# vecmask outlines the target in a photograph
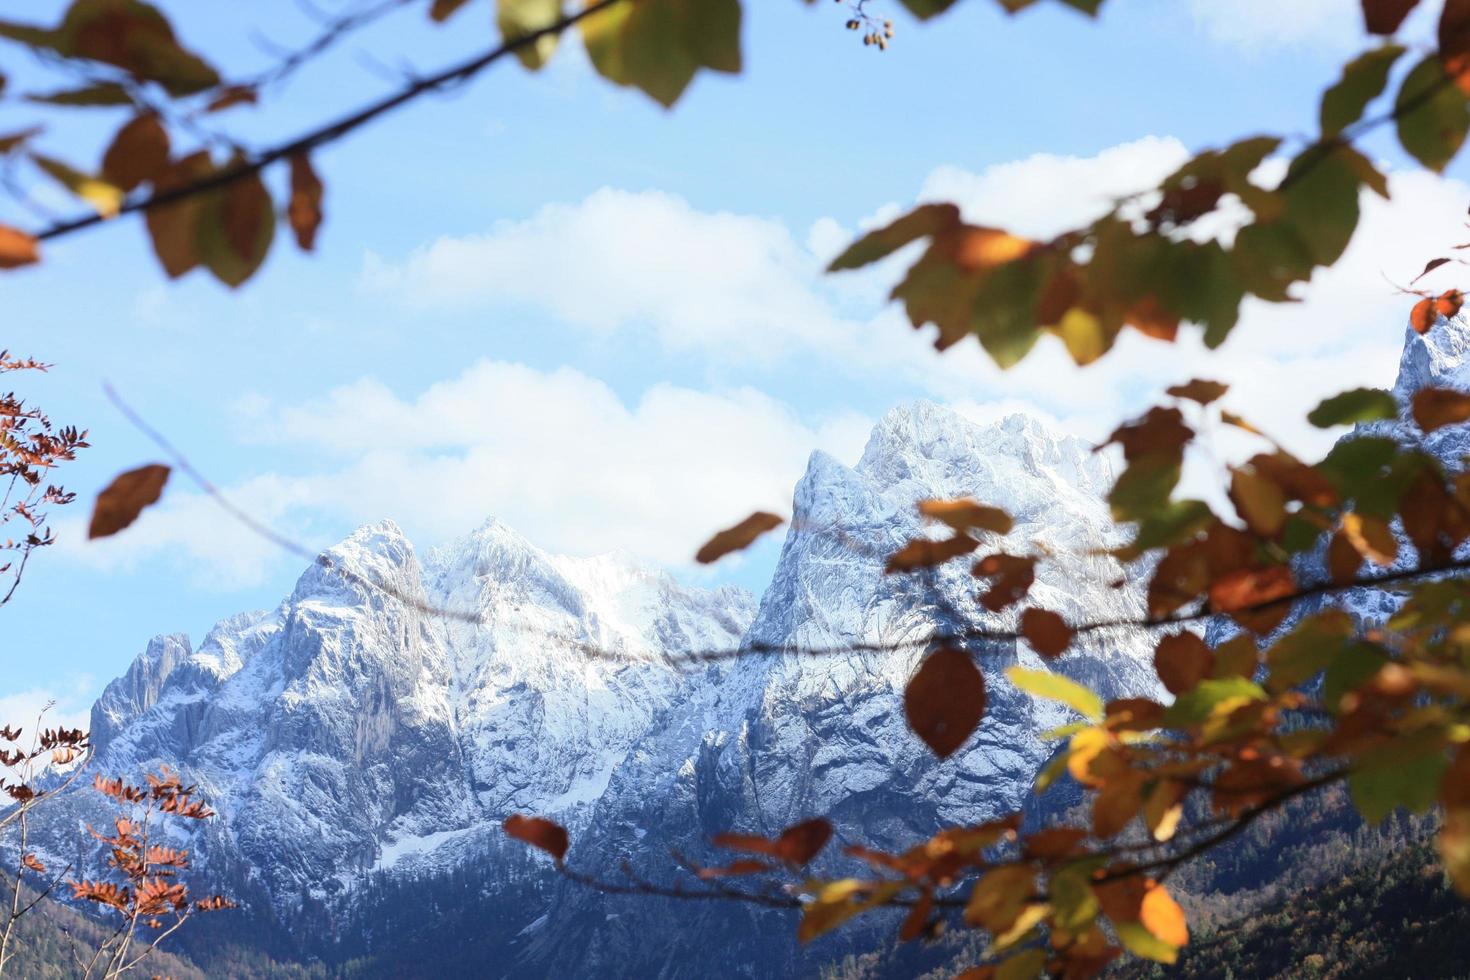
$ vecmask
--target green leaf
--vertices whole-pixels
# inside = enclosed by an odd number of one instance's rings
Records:
[[[1360,757],[1354,770],[1348,777],[1348,789],[1353,802],[1366,821],[1375,825],[1401,806],[1418,813],[1426,810],[1437,800],[1441,779],[1448,761],[1441,745],[1431,734],[1402,737],[1369,750]]]
[[[1181,458],[1179,453],[1160,452],[1147,454],[1131,461],[1116,481],[1108,497],[1114,519],[1120,521],[1137,521],[1146,520],[1153,515],[1166,513],[1170,505],[1169,496],[1179,481],[1181,473]]]
[[[1031,670],[1017,665],[1007,669],[1006,676],[1015,687],[1036,696],[1062,702],[1092,721],[1101,721],[1104,716],[1104,706],[1100,697],[1081,685],[1063,676],[1042,670]]]
[[[1181,542],[1190,538],[1206,527],[1215,519],[1212,511],[1205,502],[1192,500],[1169,501],[1166,505],[1151,512],[1139,522],[1135,538],[1124,551],[1126,561],[1140,556],[1143,552]]]
[[[1403,81],[1395,102],[1399,140],[1404,149],[1426,167],[1437,172],[1442,171],[1460,148],[1470,128],[1470,111],[1464,94],[1447,76],[1437,55],[1432,53],[1424,58]]]
[[[1340,393],[1324,400],[1309,413],[1307,419],[1313,425],[1320,428],[1383,420],[1391,420],[1397,417],[1398,405],[1391,393],[1383,389],[1359,388]]]
[[[1267,694],[1259,685],[1242,676],[1202,680],[1191,690],[1179,696],[1165,712],[1161,721],[1162,727],[1188,727],[1199,724],[1210,717],[1216,706],[1230,700],[1259,701],[1267,699]]]
[[[510,42],[556,23],[562,17],[561,0],[497,0],[497,25],[504,41]],[[533,70],[539,69],[551,58],[557,46],[558,38],[556,34],[548,34],[514,51],[517,57],[526,68]]]
[[[1323,137],[1334,136],[1362,117],[1367,105],[1384,91],[1392,67],[1405,50],[1401,45],[1389,44],[1364,53],[1344,67],[1342,78],[1323,94],[1320,111],[1320,124]]]
[[[1001,368],[1008,368],[1022,360],[1040,336],[1036,312],[1045,273],[1040,262],[1030,259],[1021,259],[997,266],[985,276],[974,298],[971,319],[972,327],[981,344]]]
[[[1276,220],[1258,222],[1240,229],[1230,253],[1237,277],[1246,291],[1270,302],[1284,302],[1290,300],[1288,287],[1309,277],[1314,265],[1314,258],[1310,247],[1303,239],[1295,225],[1289,221]]]
[[[79,88],[44,94],[29,94],[24,97],[27,101],[42,104],[76,107],[106,107],[132,104],[132,99],[122,86],[111,82],[104,82]]]
[[[1166,283],[1172,304],[1180,316],[1204,327],[1204,342],[1212,349],[1222,344],[1238,320],[1239,308],[1245,294],[1244,287],[1228,253],[1217,241],[1201,245],[1186,243],[1178,250],[1173,273]]]
[[[933,236],[943,231],[957,227],[960,223],[960,213],[953,204],[927,204],[919,207],[886,226],[868,233],[850,246],[829,265],[828,271],[842,271],[866,266],[919,239]]]
[[[616,84],[639,88],[667,108],[674,105],[700,67],[729,72],[741,70],[739,33],[741,20],[739,0],[641,0],[637,3],[612,6],[581,21],[579,25],[589,56],[598,72]]]
[[[1154,936],[1140,922],[1131,921],[1112,923],[1122,945],[1130,952],[1137,956],[1160,963],[1171,964],[1176,963],[1178,952],[1177,948]]]
[[[1316,263],[1323,266],[1333,265],[1342,254],[1351,238],[1359,220],[1359,172],[1342,147],[1328,144],[1313,144],[1292,161],[1284,181],[1285,219],[1294,226]]]
[[[956,0],[902,0],[905,7],[917,18],[925,20],[943,12],[953,6]],[[1027,0],[1028,3],[1035,0]]]
[[[1336,713],[1343,695],[1363,684],[1377,673],[1388,661],[1388,656],[1377,645],[1364,641],[1351,641],[1344,644],[1327,665],[1323,680],[1322,700],[1327,709]]]

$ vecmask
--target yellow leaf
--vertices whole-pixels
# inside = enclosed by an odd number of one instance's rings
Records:
[[[1163,885],[1153,885],[1145,894],[1140,909],[1140,921],[1149,932],[1162,941],[1174,947],[1181,947],[1187,944],[1189,936],[1185,914]]]
[[[32,158],[38,167],[77,196],[90,203],[101,216],[108,218],[116,216],[124,198],[124,190],[97,177],[87,175],[58,160],[32,153]]]
[[[497,0],[497,25],[505,42],[510,42],[556,23],[562,18],[561,0]],[[515,50],[515,54],[525,67],[533,70],[541,68],[550,58],[557,48],[558,36],[550,32]]]
[[[974,886],[964,913],[965,920],[972,925],[981,927],[996,935],[1004,933],[1015,923],[1024,906],[1030,903],[1035,887],[1035,873],[1028,867],[1017,865],[1005,865],[988,871]]]

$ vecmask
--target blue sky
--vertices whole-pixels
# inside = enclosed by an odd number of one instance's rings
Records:
[[[1394,173],[1392,206],[1367,202],[1359,242],[1292,307],[1254,306],[1220,355],[1206,358],[1192,337],[1173,347],[1131,337],[1099,365],[1077,372],[1051,344],[1003,375],[966,344],[940,357],[883,300],[894,269],[825,278],[820,266],[865,226],[921,199],[957,199],[972,219],[1039,235],[1099,212],[1110,196],[1150,185],[1193,151],[1265,130],[1303,137],[1314,131],[1317,95],[1360,44],[1356,0],[1110,0],[1097,23],[1047,4],[1012,19],[980,0],[919,26],[888,0],[899,36],[879,55],[845,32],[835,3],[747,2],[744,75],[701,75],[672,113],[598,78],[572,43],[539,75],[506,63],[457,93],[416,104],[317,155],[328,211],[316,255],[302,256],[282,238],[257,278],[233,293],[199,274],[171,284],[156,267],[138,222],[126,219],[50,247],[43,266],[5,279],[11,348],[57,364],[23,391],[60,421],[89,427],[94,445],[64,476],[83,501],[57,519],[63,543],[38,557],[0,626],[9,669],[0,710],[54,696],[75,713],[159,631],[202,633],[220,616],[280,601],[302,565],[250,536],[181,482],[125,535],[89,546],[80,532],[92,497],[115,473],[159,456],[101,397],[107,379],[243,506],[313,547],[328,545],[363,521],[392,516],[425,548],[498,516],[550,551],[626,549],[667,565],[688,581],[762,586],[776,552],[773,542],[710,573],[686,560],[705,534],[758,506],[782,509],[811,449],[855,460],[871,422],[897,402],[922,396],[982,419],[1026,409],[1093,439],[1172,383],[1199,374],[1237,383],[1233,404],[1305,452],[1324,445],[1299,419],[1318,398],[1354,384],[1392,382],[1404,312],[1379,273],[1407,280],[1430,252],[1460,240],[1467,190],[1461,164],[1443,181],[1412,170],[1386,138],[1368,147]],[[444,29],[427,26],[417,6],[353,40],[253,108],[233,109],[231,125],[260,144],[306,129],[393,86],[406,65],[425,71],[493,42],[489,3],[477,0]],[[266,62],[258,37],[298,44],[309,28],[294,2],[170,5],[185,40],[241,73]],[[49,146],[86,159],[120,119],[97,111],[48,133]],[[61,4],[7,3],[0,17],[48,21]],[[9,52],[12,88],[43,84]],[[32,118],[8,102],[0,131]],[[1410,25],[1422,37],[1438,4],[1430,3]],[[59,212],[76,206],[44,190]]]

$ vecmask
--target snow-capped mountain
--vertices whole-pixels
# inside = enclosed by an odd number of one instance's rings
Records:
[[[884,575],[885,557],[923,529],[913,504],[920,499],[969,496],[1010,510],[1016,525],[1005,541],[986,541],[981,550],[1045,550],[1030,600],[1073,619],[1137,615],[1142,597],[1104,550],[1119,542],[1104,499],[1113,475],[1091,446],[1019,414],[982,426],[929,403],[896,408],[880,421],[855,467],[816,452],[795,491],[791,525],[773,580],[759,603],[738,589],[698,590],[624,556],[570,558],[548,555],[495,521],[421,559],[391,521],[361,528],[305,572],[279,608],[226,619],[194,649],[185,635],[158,637],[92,710],[99,771],[132,774],[163,762],[182,769],[222,813],[197,847],[200,863],[249,867],[282,913],[308,897],[345,903],[371,872],[420,873],[449,867],[499,841],[501,819],[518,810],[552,816],[573,829],[573,864],[615,874],[620,861],[666,866],[669,847],[698,848],[707,834],[728,828],[773,833],[799,818],[828,814],[844,837],[898,846],[946,821],[982,820],[1016,808],[1051,749],[1036,733],[1069,720],[1062,709],[1012,690],[1002,675],[1006,664],[1046,665],[1022,644],[976,647],[988,680],[990,707],[977,735],[956,755],[939,762],[905,727],[901,692],[924,652],[810,654],[805,651],[924,638],[971,627],[1013,625],[1016,612],[986,613],[963,563],[920,574]],[[556,972],[587,976],[609,961],[626,971],[641,962],[637,936],[651,906],[567,887],[528,932],[520,956]],[[1082,643],[1054,666],[1110,696],[1156,692],[1146,634],[1122,632]],[[77,792],[54,808],[42,836],[54,853],[73,846],[71,830],[96,807],[91,794]],[[666,662],[684,651],[740,647],[771,651],[680,668]],[[678,975],[651,949],[646,974]],[[382,584],[408,603],[359,584],[365,578]],[[433,609],[467,611],[469,620],[438,615]]]

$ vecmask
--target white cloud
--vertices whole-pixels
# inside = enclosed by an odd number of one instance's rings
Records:
[[[481,361],[454,378],[403,399],[375,379],[364,379],[303,404],[282,404],[255,394],[238,402],[242,432],[258,444],[318,450],[327,465],[312,473],[261,475],[224,492],[242,509],[312,547],[326,544],[320,528],[394,517],[419,544],[459,535],[493,515],[548,550],[584,554],[624,549],[673,565],[685,564],[707,535],[759,507],[784,512],[810,452],[819,447],[853,461],[860,452],[872,421],[848,412],[808,425],[781,403],[750,388],[715,393],[659,383],[628,405],[603,382],[567,368],[544,372],[513,363]],[[227,587],[256,583],[285,556],[241,526],[207,498],[178,486],[131,529],[111,540],[70,545],[70,550],[92,564],[123,568],[159,554],[198,565],[201,575]]]
[[[22,742],[26,745],[39,717],[43,728],[79,728],[86,732],[90,727],[90,704],[95,695],[91,675],[77,675],[65,679],[60,685],[29,689],[0,696],[0,724],[22,729]]]
[[[1148,137],[1106,149],[1092,157],[1039,154],[1017,161],[996,165],[976,174],[953,165],[938,166],[925,180],[917,197],[920,202],[954,202],[969,222],[1003,228],[1031,238],[1045,239],[1102,216],[1112,208],[1116,199],[1153,187],[1190,157],[1185,145],[1173,138]]]
[[[1190,0],[1189,9],[1198,27],[1214,41],[1240,47],[1252,52],[1275,48],[1309,45],[1349,50],[1363,38],[1361,6],[1359,0],[1258,0]]]

